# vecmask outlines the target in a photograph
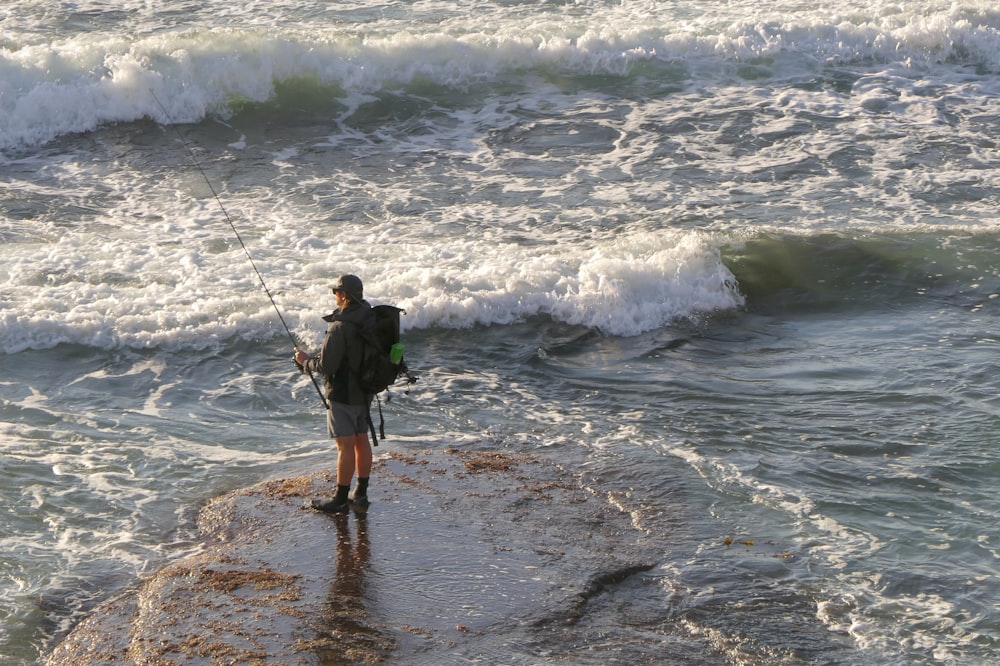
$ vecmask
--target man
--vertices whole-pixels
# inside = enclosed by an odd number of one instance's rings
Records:
[[[327,414],[328,433],[335,439],[338,450],[337,475],[337,491],[332,499],[314,499],[311,504],[315,509],[330,513],[346,513],[352,503],[356,508],[366,508],[368,504],[367,491],[372,462],[372,450],[368,436],[368,410],[373,396],[365,393],[358,383],[357,372],[360,365],[362,344],[359,332],[361,328],[373,325],[375,316],[371,307],[363,298],[363,283],[356,275],[343,275],[331,286],[338,310],[322,318],[330,324],[318,356],[311,357],[299,349],[295,349],[295,362],[310,372],[317,372],[323,375],[326,396],[329,408]],[[351,494],[350,487],[355,470],[358,476],[357,488]]]

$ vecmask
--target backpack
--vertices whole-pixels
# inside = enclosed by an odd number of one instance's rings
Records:
[[[384,440],[384,419],[378,394],[395,384],[400,375],[406,376],[408,383],[414,383],[416,379],[409,371],[402,357],[402,345],[400,345],[400,315],[406,313],[402,309],[389,305],[378,305],[372,307],[375,317],[375,324],[359,329],[359,336],[362,343],[361,356],[357,377],[360,386],[367,394],[374,395],[378,401],[380,420],[379,433]],[[367,419],[374,447],[378,445],[374,424],[372,420],[369,406]]]

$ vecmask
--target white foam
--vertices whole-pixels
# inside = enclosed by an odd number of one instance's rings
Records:
[[[802,12],[790,21],[784,14],[767,14],[758,7],[732,6],[726,14],[684,20],[625,2],[619,9],[605,9],[606,22],[600,29],[556,15],[534,21],[529,31],[518,14],[477,12],[404,30],[394,21],[330,24],[321,29],[260,28],[162,31],[123,37],[120,31],[90,32],[48,42],[27,41],[0,51],[0,152],[46,143],[61,134],[88,131],[107,123],[150,117],[160,122],[192,122],[224,108],[233,99],[264,101],[274,95],[274,83],[304,76],[337,86],[348,93],[366,93],[419,79],[460,87],[525,69],[561,68],[569,72],[624,74],[637,62],[686,63],[704,76],[713,71],[728,78],[726,61],[777,58],[783,63],[776,72],[813,67],[817,62],[873,60],[915,67],[956,59],[995,71],[1000,68],[1000,20],[995,12],[959,7],[914,7],[875,19]]]
[[[487,236],[459,236],[407,220],[387,219],[339,228],[336,245],[316,232],[324,223],[308,219],[325,211],[304,210],[262,188],[227,199],[227,208],[256,210],[261,217],[238,220],[241,232],[292,330],[307,339],[316,335],[315,317],[330,304],[327,286],[331,276],[348,271],[364,276],[374,302],[393,302],[406,309],[405,327],[457,327],[508,323],[539,314],[617,335],[632,335],[657,328],[677,318],[741,306],[742,300],[712,235],[693,231],[638,231],[614,235],[555,231],[545,243],[523,243],[516,231],[509,238],[503,220]],[[163,197],[164,193],[188,187],[189,174],[175,174],[154,188],[119,181],[118,204],[87,225],[67,227],[57,239],[45,244],[12,244],[0,249],[6,265],[5,301],[0,302],[0,349],[9,353],[70,343],[105,348],[205,349],[225,341],[266,339],[284,336],[276,315],[246,257],[214,201]],[[484,208],[466,211],[470,217],[511,213]],[[533,212],[526,210],[523,225],[531,229]],[[86,187],[68,173],[68,187]],[[383,188],[383,197],[408,195]],[[372,238],[400,238],[380,244]],[[112,237],[105,228],[117,226]]]

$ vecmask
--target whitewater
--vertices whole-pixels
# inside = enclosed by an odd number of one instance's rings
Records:
[[[987,2],[849,2],[822,9],[796,3],[554,2],[102,2],[42,3],[14,0],[0,9],[0,493],[0,662],[34,664],[93,607],[196,548],[194,522],[199,506],[225,492],[276,476],[322,469],[333,462],[314,387],[291,366],[291,344],[227,220],[230,215],[294,336],[314,349],[322,339],[331,281],[342,272],[363,276],[369,301],[402,306],[408,360],[422,380],[389,404],[386,450],[461,447],[536,453],[585,472],[594,492],[619,505],[663,550],[660,566],[602,607],[605,659],[637,659],[680,631],[726,663],[980,664],[999,657],[997,397],[1000,80],[1000,11]],[[581,630],[545,652],[580,657],[572,646],[598,640]],[[511,644],[513,664],[545,660]]]

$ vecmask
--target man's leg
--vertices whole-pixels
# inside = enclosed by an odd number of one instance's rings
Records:
[[[369,478],[372,466],[373,454],[367,433],[361,433],[355,436],[354,443],[354,448],[356,456],[356,467],[359,478]]]
[[[367,492],[373,457],[372,450],[368,437],[366,433],[361,433],[355,436],[354,444],[355,448],[357,473],[358,473],[358,482],[355,491],[348,496],[357,508],[366,508],[368,505]]]
[[[356,466],[357,455],[356,451],[355,436],[343,436],[335,439],[338,449],[337,478],[337,490],[333,501],[338,505],[346,505],[349,500],[349,493]]]
[[[338,450],[337,479],[338,486],[345,486],[349,488],[358,463],[359,458],[356,454],[357,447],[356,442],[356,435],[336,437],[336,442]],[[367,463],[370,471],[371,461],[370,456]]]

